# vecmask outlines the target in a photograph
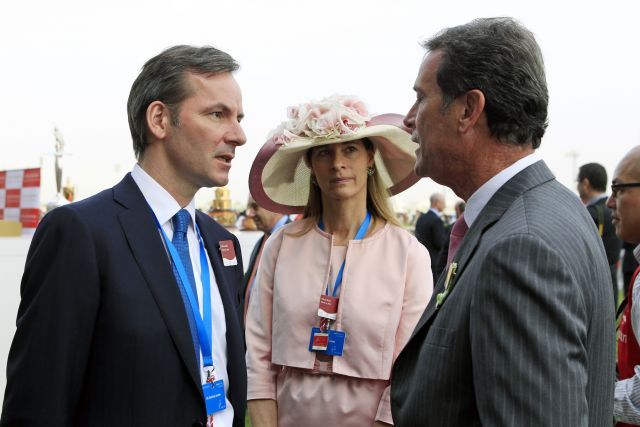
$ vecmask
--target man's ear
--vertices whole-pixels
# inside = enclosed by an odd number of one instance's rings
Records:
[[[474,127],[484,111],[485,103],[485,97],[482,91],[477,89],[473,89],[461,96],[462,106],[463,110],[459,120],[459,128],[460,132],[465,133]]]
[[[146,118],[148,130],[154,139],[163,139],[166,137],[171,121],[171,112],[167,106],[162,102],[156,100],[149,105],[146,112]]]

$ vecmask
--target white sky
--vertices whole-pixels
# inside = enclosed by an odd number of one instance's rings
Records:
[[[60,128],[71,156],[65,159],[64,172],[76,186],[77,198],[83,198],[115,184],[134,164],[126,113],[127,92],[145,60],[174,44],[213,45],[230,53],[243,67],[236,77],[242,88],[246,117],[243,124],[249,142],[237,150],[228,185],[236,205],[244,204],[248,193],[247,176],[253,159],[269,131],[285,118],[286,106],[337,93],[354,94],[363,99],[373,113],[406,113],[414,99],[412,85],[424,52],[418,43],[443,28],[467,22],[476,17],[514,16],[535,33],[544,53],[550,94],[549,128],[539,151],[561,182],[573,189],[575,174],[571,151],[578,153],[576,165],[597,160],[611,173],[620,157],[632,146],[640,144],[640,30],[638,1],[580,2],[544,1],[451,1],[299,0],[237,1],[161,0],[92,2],[67,0],[43,1],[4,1],[0,7],[0,119],[1,139],[0,170],[43,165],[43,204],[55,196],[55,183],[53,171],[54,123]],[[397,208],[427,207],[430,193],[445,190],[429,180],[424,180],[394,199]],[[197,206],[206,206],[213,197],[213,190],[200,190]]]

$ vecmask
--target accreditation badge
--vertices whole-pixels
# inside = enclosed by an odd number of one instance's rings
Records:
[[[309,346],[309,351],[311,351],[332,356],[342,356],[343,353],[346,334],[344,331],[332,330],[324,331],[317,327],[313,327],[311,332],[311,336]]]
[[[327,348],[324,352],[325,354],[333,356],[342,356],[343,352],[346,334],[345,332],[336,330],[328,330],[328,343]]]
[[[202,384],[203,393],[205,401],[207,416],[223,410],[226,409],[226,401],[225,396],[224,383],[222,379],[219,380]]]
[[[215,369],[213,366],[205,366],[203,369],[206,376],[206,382],[202,386],[205,402],[207,414],[208,416],[220,411],[226,409],[226,400],[223,380],[216,380]]]
[[[219,241],[219,246],[224,266],[235,266],[238,264],[234,246],[232,240]]]
[[[327,349],[328,345],[328,340],[329,334],[317,327],[313,327],[311,331],[310,341],[309,346],[309,351],[323,351]]]
[[[318,313],[319,317],[328,319],[332,320],[336,320],[337,316],[337,312],[339,299],[338,298],[326,295],[321,295],[319,304]]]

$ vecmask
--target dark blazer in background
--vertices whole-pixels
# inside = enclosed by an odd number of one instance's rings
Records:
[[[609,265],[613,265],[619,261],[622,247],[622,241],[617,237],[614,226],[612,223],[612,217],[611,210],[606,205],[607,198],[601,198],[594,203],[586,206],[587,209],[597,227],[602,220],[603,230],[602,238],[606,254],[607,261]],[[602,219],[598,217],[601,215],[598,211],[602,212]]]
[[[151,210],[129,173],[119,184],[88,199],[55,209],[44,217],[35,234],[29,251],[21,286],[21,300],[17,321],[17,331],[11,347],[7,367],[7,383],[0,426],[190,426],[205,422],[206,416],[199,371],[184,305],[165,249]],[[242,279],[242,260],[237,239],[205,214],[196,211],[196,220],[208,252],[225,311],[229,389],[229,399],[235,410],[234,427],[243,427],[246,401],[246,374],[240,302],[236,290]],[[239,265],[224,267],[218,244],[222,240],[233,240]]]
[[[241,288],[239,289],[241,301],[244,307],[245,301],[245,296],[249,282],[254,267],[259,254],[265,240],[269,238],[270,234],[263,233],[254,246],[250,256],[248,266],[244,275]],[[291,222],[290,218],[287,214],[287,219],[284,225],[285,225]]]
[[[618,304],[618,282],[617,278],[618,266],[617,264],[620,259],[620,255],[622,247],[622,241],[617,237],[612,220],[611,210],[606,205],[607,198],[602,197],[594,203],[586,206],[597,228],[602,223],[603,232],[601,236],[604,246],[606,254],[606,258],[609,265],[612,284],[612,289],[614,300],[614,311]]]
[[[431,210],[430,210],[425,213],[421,214],[416,223],[415,230],[415,236],[428,250],[431,260],[431,269],[434,276],[434,284],[440,272],[437,267],[440,253],[445,244],[446,234],[443,220]]]
[[[615,328],[609,272],[602,243],[589,216],[575,195],[556,181],[544,162],[540,161],[523,170],[510,180],[493,196],[472,225],[454,258],[459,271],[441,308],[436,308],[436,295],[444,290],[444,273],[435,287],[434,294],[407,345],[398,357],[393,369],[391,392],[393,418],[396,426],[458,427],[463,426],[586,426],[599,427],[611,425],[613,411]]]
[[[635,271],[638,266],[638,262],[633,254],[634,248],[638,245],[626,242],[623,242],[624,254],[622,264],[623,281],[624,293],[625,297],[628,293],[628,287],[631,281],[633,275]]]
[[[239,297],[241,302],[243,309],[245,305],[245,296],[251,277],[253,269],[256,265],[255,264],[259,253],[265,241],[270,236],[263,232],[263,234],[256,243],[251,253],[248,266],[244,274],[243,279],[238,288]],[[244,315],[243,318],[244,321]]]

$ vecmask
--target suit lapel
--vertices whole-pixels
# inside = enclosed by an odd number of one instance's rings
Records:
[[[530,189],[555,178],[543,161],[538,161],[521,171],[503,185],[492,197],[469,229],[452,262],[457,262],[458,266],[455,281],[449,286],[455,286],[461,277],[470,261],[478,245],[483,234],[495,224],[518,197]],[[444,291],[444,283],[446,274],[441,274],[435,287],[433,296],[429,302],[414,331],[412,337],[433,318],[437,312],[435,295]]]
[[[224,271],[225,267],[222,258],[217,233],[199,217],[200,213],[196,213],[196,218],[199,228],[205,232],[201,234],[210,259],[223,304],[225,308],[225,314],[229,307],[233,307],[231,297],[229,293],[229,288],[226,283]],[[236,252],[236,257],[238,260],[238,255]]]
[[[114,200],[127,208],[118,217],[134,257],[158,306],[170,334],[197,388],[201,393],[200,376],[183,301],[171,268],[170,262],[156,225],[152,211],[129,173],[114,189]]]

